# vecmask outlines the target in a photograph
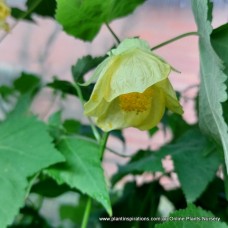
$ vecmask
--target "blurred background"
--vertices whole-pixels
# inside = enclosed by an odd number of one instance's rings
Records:
[[[51,81],[54,75],[60,79],[72,81],[71,74],[71,66],[75,64],[78,58],[87,55],[97,56],[105,54],[115,43],[115,39],[104,25],[97,36],[92,42],[85,42],[76,39],[64,33],[59,25],[51,19],[34,16],[35,23],[25,22],[19,22],[13,30],[6,37],[2,30],[0,33],[0,39],[4,36],[0,44],[0,84],[6,84],[11,82],[11,80],[19,76],[21,71],[30,72],[40,75],[44,84]],[[110,25],[118,37],[122,40],[126,38],[138,36],[148,42],[152,47],[169,39],[186,32],[196,31],[196,27],[191,10],[191,0],[147,0],[145,3],[137,8],[134,13],[124,18],[113,21]],[[173,83],[174,88],[182,94],[181,102],[184,108],[184,117],[187,122],[194,123],[197,121],[194,111],[194,104],[192,99],[197,93],[197,86],[199,83],[199,62],[197,36],[189,36],[156,50],[156,53],[163,57],[182,74],[172,73],[169,78]],[[64,101],[53,95],[52,89],[45,88],[40,92],[36,98],[32,108],[33,112],[38,115],[41,119],[47,120],[49,115],[62,108],[64,118],[74,118],[86,122],[80,102],[73,97],[68,96]],[[108,146],[113,149],[122,153],[131,154],[140,149],[146,149],[149,147],[153,149],[159,148],[162,144],[171,139],[169,134],[164,135],[160,125],[159,130],[153,138],[149,138],[149,133],[130,128],[124,130],[124,136],[127,142],[125,149],[120,141],[114,138],[109,139]],[[214,29],[220,25],[228,22],[228,0],[214,0],[214,16],[213,25]],[[122,159],[108,152],[105,158],[104,164],[106,175],[109,176],[115,172],[117,168],[116,164],[127,162],[127,159]],[[9,5],[24,8],[24,0],[8,0]],[[164,163],[167,169],[173,168],[168,158]],[[138,181],[139,183],[153,177],[147,175]],[[179,183],[170,183],[164,179],[164,185],[177,184]],[[9,21],[11,26],[16,23],[11,17]]]

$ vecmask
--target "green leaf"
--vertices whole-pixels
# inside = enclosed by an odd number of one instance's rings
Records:
[[[124,143],[125,143],[125,139],[123,135],[122,130],[113,130],[110,132],[110,136],[111,135],[116,138],[120,140]]]
[[[61,118],[62,112],[60,111],[58,111],[54,113],[48,118],[48,124],[54,127],[59,127],[62,123]]]
[[[224,163],[223,168],[224,182],[225,192],[226,200],[228,200],[228,176],[227,172],[228,174],[226,167]]]
[[[56,77],[53,82],[47,84],[47,86],[56,90],[60,91],[64,94],[68,94],[77,96],[77,93],[73,85],[68,81],[62,80],[58,80]]]
[[[41,84],[40,78],[38,76],[31,74],[23,72],[22,72],[20,77],[15,80],[14,83],[14,88],[20,92],[22,94],[24,94],[33,91],[38,88]]]
[[[7,97],[13,94],[14,90],[12,88],[5,85],[1,85],[3,86],[0,86],[0,95],[1,95],[3,99],[7,99]]]
[[[95,139],[95,137],[92,130],[90,125],[86,125],[82,124],[80,128],[79,136],[80,135],[82,135],[88,138]],[[100,130],[99,128],[97,129],[99,134],[102,134],[101,128]]]
[[[227,98],[226,87],[224,83],[227,78],[225,74],[222,72],[223,68],[220,60],[213,48],[211,44],[210,37],[212,31],[212,27],[208,20],[208,9],[207,0],[197,1],[198,0],[193,0],[192,5],[193,11],[198,28],[199,37],[199,41],[201,69],[201,80],[199,96],[199,121],[200,127],[204,133],[208,135],[214,139],[218,143],[223,146],[225,157],[226,166],[228,166],[228,135],[227,131],[228,129],[223,117],[223,114],[221,102],[225,102]]]
[[[213,30],[212,34],[211,35],[211,39],[212,45],[214,49],[220,58],[223,62],[225,66],[225,72],[227,76],[228,74],[228,38],[228,25],[227,23]]]
[[[178,189],[172,189],[168,191],[164,191],[163,193],[166,198],[172,203],[175,208],[175,209],[179,210],[177,209],[182,209],[187,207],[187,205],[185,197],[181,188],[176,188]]]
[[[220,221],[219,222],[220,218],[216,217],[210,212],[204,210],[192,204],[191,204],[185,209],[173,212],[169,217],[170,220],[173,219],[182,219],[183,217],[183,221],[170,221],[166,222],[162,224],[158,224],[154,227],[159,228],[174,228],[172,227],[179,228],[193,228],[191,227],[198,228],[206,228],[204,227],[211,228],[227,228],[228,226],[224,223]],[[194,222],[193,218],[194,219],[196,220]]]
[[[107,56],[94,57],[87,55],[78,60],[76,64],[73,66],[72,67],[72,74],[75,82],[77,83],[81,82],[80,83],[84,82],[83,77],[83,76],[91,70],[98,66],[106,57]]]
[[[213,11],[214,3],[209,0],[208,1],[207,5],[208,3],[208,16],[207,14],[208,17],[207,18],[211,24],[213,17]]]
[[[52,140],[47,133],[47,130],[45,125],[33,117],[28,118],[16,116],[18,118],[12,118],[7,120],[0,125],[0,180],[1,184],[0,193],[0,205],[5,205],[0,208],[0,215],[1,227],[5,227],[11,223],[18,212],[20,207],[23,206],[27,191],[28,183],[27,178],[47,167],[51,165],[64,160],[63,156],[55,150],[51,142]]]
[[[64,184],[60,185],[57,184],[53,179],[49,178],[42,180],[33,185],[31,189],[31,192],[34,193],[41,195],[45,197],[47,197],[52,198],[57,197],[67,192],[72,191],[73,191],[69,186]]]
[[[18,20],[22,19],[23,17],[23,20],[32,21],[33,21],[32,16],[31,18],[31,14],[29,14],[27,15],[26,11],[24,11],[20,9],[12,7],[11,10],[11,16]]]
[[[156,126],[152,128],[148,131],[150,137],[151,137],[160,129]]]
[[[77,200],[74,201],[68,204],[61,204],[59,211],[60,217],[62,221],[67,220],[72,222],[73,227],[81,227],[82,219],[85,212],[88,201],[88,197],[85,195],[80,195]],[[104,212],[104,209],[101,207],[102,206],[95,201],[92,201],[91,204],[90,215],[88,219],[88,222],[87,227],[98,227],[98,221],[99,221],[97,216],[101,214],[101,212]]]
[[[30,111],[29,111],[31,104],[33,100],[33,96],[31,95],[31,91],[30,93],[22,94],[19,98],[16,104],[16,105],[12,111],[8,114],[9,118],[15,117],[16,119],[19,116],[26,116],[31,115]]]
[[[19,20],[21,19],[31,21],[33,21],[32,16],[33,13],[45,17],[54,17],[56,6],[56,1],[54,0],[27,0],[26,4],[27,8],[27,11],[24,11],[17,8],[12,8],[12,10],[11,14],[14,18]]]
[[[114,185],[121,179],[125,176],[129,174],[141,174],[145,172],[154,172],[158,171],[162,172],[164,171],[162,165],[160,156],[157,156],[159,155],[155,153],[150,151],[143,151],[141,150],[132,158],[130,162],[125,165],[121,166],[119,166],[118,172],[115,174],[113,176],[111,182],[112,180],[112,185]]]
[[[174,142],[193,126],[189,125],[183,118],[182,116],[175,113],[170,113],[172,114],[167,114],[167,121],[166,125],[171,129],[173,137],[172,142]]]
[[[144,0],[130,0],[132,1],[124,0],[120,0],[122,1],[116,0],[109,0],[109,11],[107,17],[108,18],[107,21],[109,22],[117,18],[123,17],[127,15],[132,13],[139,5],[144,3],[146,1]]]
[[[205,209],[210,211],[215,215],[218,217],[219,217],[224,221],[228,222],[228,201],[226,200],[224,184],[224,181],[217,177],[215,177],[215,179],[209,185],[202,195],[196,202],[197,206],[199,206]]]
[[[227,76],[228,74],[228,41],[227,43],[228,37],[228,24],[225,24],[213,30],[212,34],[211,35],[211,41],[214,49],[219,56],[222,60],[224,64],[225,67],[224,72]],[[224,118],[227,124],[228,124],[228,101],[227,101],[222,104],[223,106],[223,112]],[[228,79],[226,82],[226,86],[228,86]]]
[[[84,214],[86,203],[85,201],[85,205],[81,205],[81,204],[77,207],[76,207],[72,205],[61,205],[60,208],[60,214],[61,220],[69,220],[73,221],[75,225],[80,225],[82,219]]]
[[[67,94],[71,95],[78,96],[78,94],[74,86],[71,82],[64,80],[60,80],[56,78],[55,78],[53,82],[47,84],[47,86],[63,93],[63,95]],[[90,98],[90,93],[91,95],[94,85],[95,84],[90,84],[90,85],[85,87],[81,87],[82,94],[84,99],[87,100]]]
[[[13,106],[12,107],[8,114],[10,117],[14,116],[23,115],[27,115],[30,111],[30,106],[33,100],[33,99],[41,87],[41,82],[40,78],[36,75],[30,73],[22,72],[19,78],[18,78],[13,81],[13,85],[11,89],[11,87],[3,86],[0,87],[0,93],[9,105]],[[11,102],[11,101],[7,99],[10,95],[14,96],[14,102]],[[15,106],[15,100],[17,101]]]
[[[76,0],[67,0],[69,1],[61,0],[57,0],[56,20],[62,25],[64,30],[69,34],[74,36],[74,37],[82,39],[86,41],[92,41],[93,39],[99,31],[103,23],[108,23],[114,19],[125,16],[134,11],[134,10],[138,5],[142,4],[145,0],[131,0],[131,3],[127,0],[118,1],[114,0],[93,0],[95,1],[87,0],[82,1]]]
[[[152,182],[147,184],[143,184],[143,185],[139,187],[133,182],[125,184],[123,193],[117,202],[113,203],[113,216],[111,219],[127,217],[128,218],[137,218],[139,217],[145,219],[144,221],[136,220],[120,221],[122,220],[116,221],[103,221],[101,226],[105,228],[128,227],[153,227],[154,222],[149,221],[149,218],[156,217],[161,195],[163,191],[161,185],[157,182]],[[105,213],[104,215],[99,215],[99,217],[108,217]]]
[[[47,174],[53,178],[60,184],[65,183],[69,185],[70,187],[75,188],[88,195],[96,200],[101,203],[110,215],[112,214],[109,196],[105,181],[103,170],[101,166],[100,156],[99,152],[99,148],[97,144],[85,140],[80,138],[65,138],[59,143],[58,148],[66,158],[66,162],[52,167],[47,170]]]
[[[227,101],[223,103],[223,108],[224,118],[227,124],[228,124],[228,101]]]
[[[208,184],[212,181],[215,175],[221,160],[218,154],[214,145],[204,136],[197,130],[190,130],[183,135],[176,143],[166,147],[162,149],[171,155],[173,159],[175,168],[184,193],[186,198],[187,202],[194,202],[202,193],[206,188]]]
[[[66,119],[63,123],[63,125],[64,133],[68,135],[79,135],[84,137],[88,139],[88,140],[95,139],[93,132],[90,125],[85,125],[80,123],[80,121],[73,119]],[[97,129],[100,134],[102,133],[100,129]],[[116,135],[113,136],[117,137]],[[119,137],[121,137],[120,135]]]
[[[55,143],[57,143],[62,136],[63,135],[65,134],[65,130],[62,125],[62,121],[61,118],[62,112],[60,111],[58,111],[54,113],[48,118],[48,127],[49,133],[52,137],[53,138]]]
[[[66,130],[68,134],[75,134],[80,132],[81,124],[79,121],[72,119],[68,119],[64,121],[63,126],[65,130]]]
[[[36,1],[32,0],[27,0],[26,4],[28,8],[29,9],[30,9],[34,6],[35,2],[35,1],[40,2],[37,6],[33,11],[33,13],[37,14],[41,16],[48,17],[54,17],[55,12],[56,8],[56,1],[54,0],[34,0]]]

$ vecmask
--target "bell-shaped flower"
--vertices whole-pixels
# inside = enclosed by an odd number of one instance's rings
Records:
[[[0,0],[0,29],[4,29],[5,31],[9,31],[9,26],[7,22],[6,21],[7,17],[10,15],[11,11],[10,9],[5,2],[5,0]]]
[[[115,129],[121,129],[129,127],[134,127],[143,130],[147,130],[157,125],[160,121],[164,113],[166,107],[175,113],[182,114],[183,110],[177,99],[175,92],[168,78],[168,76],[173,68],[166,62],[151,51],[149,46],[145,41],[135,38],[124,40],[116,49],[112,49],[108,54],[109,55],[96,69],[92,77],[87,84],[94,80],[98,79],[88,102],[84,104],[85,115],[93,117],[96,124],[104,131],[109,131]]]

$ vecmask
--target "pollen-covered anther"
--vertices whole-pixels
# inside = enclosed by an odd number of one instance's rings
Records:
[[[128,112],[134,111],[137,113],[147,111],[150,107],[152,96],[152,90],[153,89],[149,88],[142,93],[134,92],[126,94],[119,96],[119,103],[120,107],[123,111]]]

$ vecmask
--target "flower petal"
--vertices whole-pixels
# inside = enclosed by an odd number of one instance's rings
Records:
[[[101,75],[106,71],[109,66],[110,60],[111,62],[111,57],[109,57],[107,58],[98,65],[93,74],[86,82],[81,84],[79,83],[80,86],[87,86],[96,81],[99,77]]]
[[[182,107],[179,102],[176,96],[176,94],[169,80],[167,79],[164,80],[159,82],[155,85],[155,86],[164,92],[165,96],[166,103],[166,107],[169,109],[173,112],[180,114],[180,115],[183,114],[183,110]]]
[[[85,83],[81,85],[84,86],[88,85],[96,78],[98,78],[98,80],[95,85],[92,93],[90,97],[89,101],[84,104],[85,114],[88,115],[93,115],[97,112],[96,108],[103,102],[104,102],[104,94],[105,92],[108,88],[107,83],[107,79],[105,78],[105,74],[115,60],[115,58],[108,57],[107,59],[106,59],[100,64],[98,66],[94,73],[94,74],[91,79],[90,79]],[[98,110],[100,110],[99,107]]]
[[[134,111],[128,112],[124,111],[120,108],[119,99],[118,97],[110,103],[106,103],[106,105],[108,104],[109,106],[107,110],[101,115],[97,118],[95,120],[96,124],[104,131],[109,131],[115,129],[120,129],[130,127],[135,127],[141,130],[146,130],[150,129],[155,126],[159,123],[164,113],[165,107],[165,99],[164,94],[161,90],[157,89],[154,86],[153,91],[153,96],[151,99],[151,104],[147,111],[137,113]]]
[[[171,68],[169,64],[163,62],[151,53],[145,52],[139,49],[135,49],[125,52],[123,54],[118,56],[114,56],[115,60],[107,71],[103,77],[106,79],[107,85],[109,87],[104,95],[104,97],[107,101],[111,101],[122,94],[125,94],[133,92],[137,92],[141,93],[151,86],[162,80],[167,78],[171,70]]]
[[[94,101],[90,99],[84,106],[84,114],[88,116],[92,116],[97,117],[103,114],[108,108],[109,104],[106,100],[102,99],[99,103],[97,102],[92,102]]]

